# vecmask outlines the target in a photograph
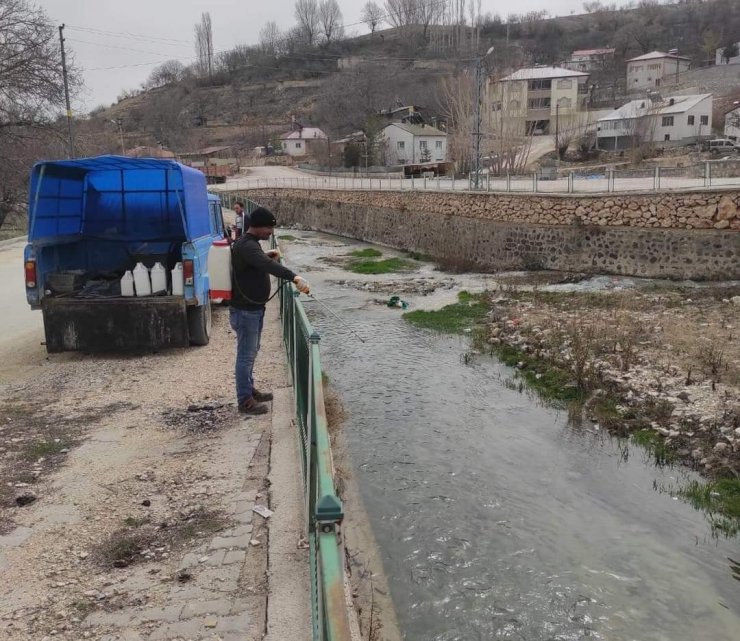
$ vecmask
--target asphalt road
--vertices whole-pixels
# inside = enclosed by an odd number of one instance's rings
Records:
[[[14,341],[20,336],[42,328],[41,314],[30,309],[26,301],[23,266],[23,251],[26,241],[23,239],[0,247],[0,300],[2,300],[2,319],[0,323],[0,345]]]
[[[471,188],[468,179],[431,178],[423,179],[341,177],[329,175],[313,175],[288,167],[272,166],[250,167],[246,176],[233,177],[224,184],[212,187],[216,191],[227,191],[243,189],[272,188],[334,189],[341,190],[395,190],[466,191]],[[652,171],[645,171],[642,176],[623,174],[617,171],[611,186],[607,177],[603,175],[582,176],[574,175],[570,188],[573,193],[600,193],[613,192],[654,191],[656,186],[655,176]],[[667,169],[660,179],[658,187],[662,191],[689,189],[704,190],[714,190],[740,187],[740,176],[712,179],[710,185],[705,185],[705,179],[673,175]],[[508,180],[504,178],[482,176],[479,190],[501,192],[533,192],[535,184],[533,174],[525,176],[513,176]],[[569,189],[569,179],[564,177],[556,180],[537,180],[537,193],[567,193]]]

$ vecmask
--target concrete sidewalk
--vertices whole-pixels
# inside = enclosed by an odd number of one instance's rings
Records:
[[[17,384],[26,394],[45,387],[43,376],[62,376],[76,393],[75,403],[102,399],[100,383],[106,372],[122,370],[106,400],[128,399],[141,405],[108,414],[100,423],[95,423],[48,480],[38,482],[39,501],[12,516],[24,536],[0,535],[0,570],[7,579],[5,588],[0,588],[0,638],[9,641],[93,640],[98,641],[244,641],[262,639],[308,641],[312,635],[307,551],[301,544],[304,524],[301,470],[293,414],[293,400],[275,300],[269,306],[255,375],[260,387],[275,392],[270,414],[245,419],[226,403],[233,401],[234,338],[225,309],[216,309],[210,346],[120,361],[70,354],[51,360],[46,373]],[[189,514],[214,514],[215,524],[196,525],[178,544],[151,544],[122,568],[99,558],[101,545],[120,533],[129,535],[148,527],[152,532],[166,532],[191,522]],[[267,519],[252,511],[255,506],[269,507],[274,513]],[[179,422],[168,426],[166,416],[177,415]],[[197,425],[200,410],[208,423]]]

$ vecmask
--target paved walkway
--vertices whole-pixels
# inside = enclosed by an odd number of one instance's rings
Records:
[[[244,419],[232,406],[234,343],[226,309],[216,309],[210,346],[128,358],[68,354],[45,357],[35,334],[25,348],[40,360],[32,374],[23,373],[0,390],[0,425],[10,427],[14,400],[38,399],[39,409],[23,405],[29,433],[37,412],[43,430],[47,410],[76,426],[75,443],[55,458],[53,466],[41,470],[32,490],[39,497],[32,505],[2,512],[0,535],[0,636],[3,641],[44,641],[92,639],[96,641],[247,641],[260,639],[309,641],[311,634],[308,552],[303,544],[303,496],[293,417],[293,402],[275,302],[269,306],[256,373],[258,383],[276,393],[269,415]],[[154,539],[123,567],[117,567],[99,551],[116,536],[134,536],[146,529]],[[14,474],[9,438],[0,465],[4,474]],[[86,424],[77,412],[87,406],[98,408]],[[273,513],[268,519],[253,511],[256,506],[268,507]]]

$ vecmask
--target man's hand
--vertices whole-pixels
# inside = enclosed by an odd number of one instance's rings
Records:
[[[281,253],[279,249],[271,249],[266,252],[267,256],[268,256],[274,260],[279,261],[281,257]]]
[[[306,294],[310,294],[310,287],[308,281],[303,278],[297,275],[293,281],[296,286],[299,292]]]

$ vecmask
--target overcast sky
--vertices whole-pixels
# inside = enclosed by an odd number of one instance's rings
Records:
[[[77,64],[83,69],[86,88],[74,110],[88,111],[99,104],[113,102],[122,89],[136,88],[145,80],[154,66],[171,58],[177,58],[187,64],[194,58],[193,27],[203,11],[209,11],[212,19],[215,51],[227,50],[237,44],[256,44],[261,26],[273,19],[283,29],[295,24],[293,13],[294,0],[36,0],[56,23],[66,23],[65,35],[67,48],[73,52]],[[519,0],[515,3],[483,0],[483,11],[501,15],[546,9],[554,16],[582,12],[582,0]],[[367,0],[338,0],[349,32],[362,33],[368,31],[360,22],[361,9]]]

